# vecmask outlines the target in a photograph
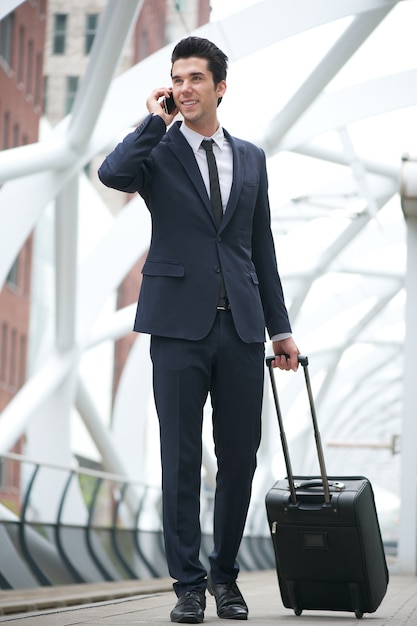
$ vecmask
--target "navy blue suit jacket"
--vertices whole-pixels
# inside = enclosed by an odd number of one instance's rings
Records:
[[[152,217],[152,235],[148,256],[143,268],[143,279],[134,326],[134,330],[160,336],[197,340],[207,336],[214,322],[222,269],[235,327],[241,339],[248,343],[265,341],[265,326],[270,335],[291,331],[277,267],[270,220],[265,157],[263,151],[251,143],[234,138],[224,131],[233,151],[233,181],[230,196],[222,222],[217,230],[210,201],[192,149],[179,129],[179,123],[173,124],[168,131],[161,117],[149,115],[137,129],[126,137],[105,160],[99,170],[99,178],[105,185],[126,192],[138,192],[144,199]]]

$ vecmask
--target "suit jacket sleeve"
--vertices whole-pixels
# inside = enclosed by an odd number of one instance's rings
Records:
[[[270,208],[268,196],[268,186],[265,157],[262,152],[263,165],[257,205],[254,212],[252,239],[252,256],[259,280],[259,288],[265,319],[265,324],[270,337],[282,333],[292,332],[285,303],[282,285],[277,266],[276,253],[270,222]]]
[[[136,130],[126,136],[106,158],[98,171],[99,178],[104,185],[125,192],[131,193],[145,189],[150,179],[148,157],[152,150],[160,141],[166,132],[166,124],[159,115],[148,115]]]

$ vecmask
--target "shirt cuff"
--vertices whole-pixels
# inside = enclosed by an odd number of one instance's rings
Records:
[[[285,333],[280,333],[272,336],[271,339],[272,342],[277,341],[281,341],[291,337],[292,335],[292,333],[287,332]]]

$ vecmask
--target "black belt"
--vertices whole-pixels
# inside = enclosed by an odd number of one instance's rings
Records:
[[[227,297],[222,297],[224,298],[219,298],[217,306],[217,310],[224,311],[229,311],[231,307],[229,301]]]

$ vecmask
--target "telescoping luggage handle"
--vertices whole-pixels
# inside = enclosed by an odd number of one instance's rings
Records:
[[[324,494],[324,499],[326,504],[330,504],[331,500],[329,485],[320,434],[318,425],[308,368],[308,356],[298,355],[298,361],[303,368],[307,390],[310,406],[317,451]],[[288,446],[279,402],[278,395],[272,363],[276,357],[268,356],[266,360],[270,376],[273,394],[277,415],[279,425],[280,435],[285,462],[292,504],[296,504],[297,500],[295,482],[290,459]]]

